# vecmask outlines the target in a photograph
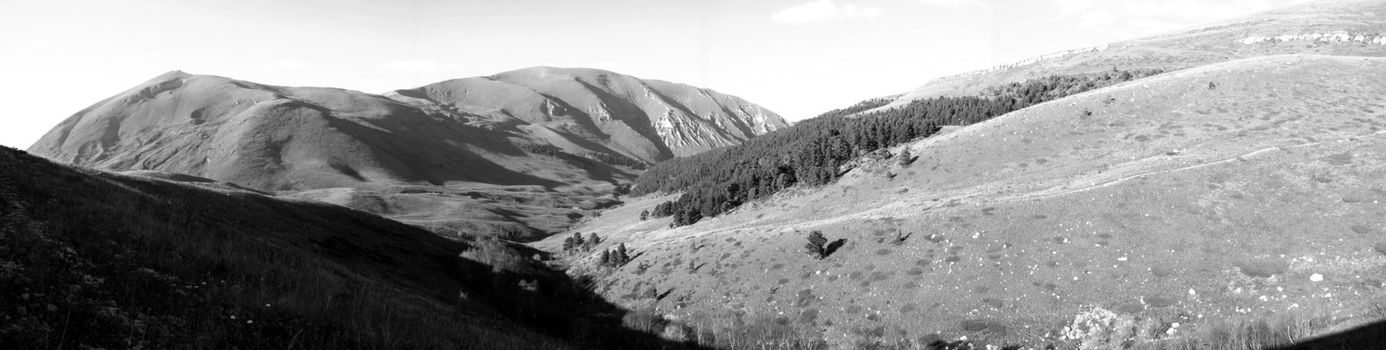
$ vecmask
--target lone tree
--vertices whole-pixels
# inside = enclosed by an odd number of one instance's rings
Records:
[[[827,251],[825,246],[827,240],[820,231],[814,230],[807,236],[808,242],[805,246],[807,253],[817,259],[824,259],[827,255]]]
[[[624,264],[630,260],[626,246],[622,243],[617,246],[615,252],[615,256],[618,260],[620,264]]]
[[[642,222],[643,221],[647,220],[651,212],[647,209],[641,212],[639,218]]]
[[[898,155],[899,159],[898,161],[899,165],[903,166],[907,166],[913,163],[914,159],[913,155],[908,147],[905,147]]]

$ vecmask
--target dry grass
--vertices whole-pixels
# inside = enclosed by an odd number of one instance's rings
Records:
[[[1041,105],[910,145],[918,160],[906,168],[884,163],[897,177],[853,171],[837,183],[817,188],[797,188],[690,226],[667,229],[668,219],[638,220],[638,214],[662,198],[635,198],[574,230],[601,233],[613,243],[623,242],[644,255],[603,280],[603,294],[616,301],[638,285],[654,284],[670,298],[627,300],[679,318],[707,310],[790,317],[812,309],[818,310],[818,332],[834,346],[846,347],[875,338],[870,329],[899,327],[912,339],[934,333],[1005,342],[1037,344],[1092,304],[1135,317],[1187,323],[1205,319],[1234,319],[1276,310],[1329,308],[1349,312],[1361,311],[1363,301],[1386,292],[1374,281],[1386,267],[1381,254],[1374,251],[1386,213],[1376,202],[1386,200],[1382,168],[1382,121],[1382,59],[1299,56],[1264,58],[1166,74]],[[802,254],[805,234],[814,230],[848,241],[837,253],[820,261]],[[695,260],[706,265],[695,272],[659,266]],[[1271,269],[1241,269],[1245,261],[1275,260]],[[1003,327],[963,327],[972,319],[991,319]],[[891,241],[903,232],[916,234],[899,245]],[[641,264],[654,267],[636,275]],[[813,295],[800,302],[803,290]]]

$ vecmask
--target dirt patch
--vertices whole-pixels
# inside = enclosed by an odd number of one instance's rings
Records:
[[[1351,164],[1353,159],[1353,154],[1344,152],[1346,153],[1337,154],[1323,158],[1325,162],[1331,165],[1339,166]]]
[[[1158,296],[1145,296],[1143,300],[1149,307],[1154,308],[1163,308],[1171,306],[1176,302],[1172,299],[1166,298]]]
[[[1007,332],[1007,327],[999,322],[991,320],[981,319],[968,319],[960,322],[961,329],[966,332],[987,332],[992,334],[995,336],[1004,336]]]
[[[1124,314],[1135,314],[1140,312],[1145,309],[1144,305],[1137,301],[1126,301],[1113,306],[1111,310]]]
[[[1170,266],[1164,265],[1156,265],[1149,268],[1152,274],[1158,277],[1166,277],[1170,276],[1174,274],[1174,268]]]
[[[1004,302],[998,299],[992,298],[983,298],[982,303],[994,308],[1002,308],[1006,305]]]
[[[1236,264],[1242,274],[1252,277],[1259,278],[1268,278],[1274,275],[1282,274],[1288,271],[1289,263],[1282,261],[1263,259],[1265,260],[1247,260]]]

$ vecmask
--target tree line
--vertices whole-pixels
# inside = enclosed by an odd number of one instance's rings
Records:
[[[687,157],[672,159],[656,164],[635,180],[631,195],[683,192],[677,199],[657,205],[648,214],[654,217],[674,217],[671,226],[689,225],[707,217],[719,215],[752,200],[765,197],[795,185],[817,186],[833,182],[845,173],[844,165],[856,157],[934,134],[944,125],[969,125],[1037,104],[1098,88],[1157,74],[1158,70],[1115,70],[1092,74],[1053,76],[1004,85],[987,90],[982,96],[944,97],[916,100],[902,107],[858,114],[888,104],[886,99],[867,100],[847,108],[834,110],[783,129],[750,139],[740,145],[722,148]]]

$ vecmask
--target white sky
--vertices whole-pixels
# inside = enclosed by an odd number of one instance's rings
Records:
[[[0,144],[25,149],[66,116],[169,70],[224,76],[274,85],[339,87],[377,93],[455,78],[484,75],[533,66],[594,67],[646,78],[681,82],[743,97],[795,121],[873,97],[905,92],[939,76],[955,74],[1061,50],[1089,46],[1184,28],[1281,6],[1298,0],[735,0],[462,0],[458,1],[276,0],[0,0],[0,127]]]

